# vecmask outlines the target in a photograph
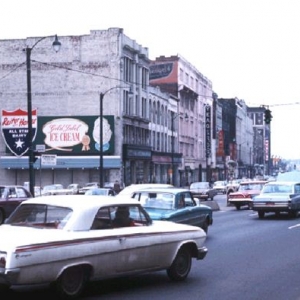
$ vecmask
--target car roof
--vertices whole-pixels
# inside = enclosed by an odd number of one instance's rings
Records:
[[[147,188],[138,190],[133,193],[137,193],[141,192],[158,193],[162,193],[162,192],[166,193],[170,193],[175,194],[183,192],[190,192],[190,190],[188,189],[183,188],[171,187],[162,188],[158,187],[159,188]]]
[[[300,182],[296,181],[270,181],[272,182],[267,182],[266,185],[291,185],[300,184]]]
[[[0,187],[8,187],[6,188],[10,187],[13,187],[24,188],[24,186],[20,185],[0,185]]]
[[[118,194],[118,196],[125,195],[133,194],[133,193],[138,191],[142,189],[149,189],[166,188],[170,188],[174,187],[173,185],[169,184],[154,184],[148,183],[146,184],[133,184],[126,187]]]
[[[56,195],[54,196],[45,196],[34,198],[29,199],[22,202],[22,204],[41,204],[58,206],[63,207],[82,208],[82,206],[91,207],[97,207],[109,205],[130,204],[140,204],[139,201],[133,199],[128,197],[117,198],[109,196],[92,197],[85,195]]]
[[[264,183],[268,183],[268,181],[260,180],[254,180],[252,181],[244,181],[239,184],[241,185],[256,184]]]

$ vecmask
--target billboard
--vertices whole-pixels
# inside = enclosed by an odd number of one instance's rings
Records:
[[[50,116],[46,117],[42,116],[37,118],[37,122],[36,132],[33,139],[33,148],[36,149],[36,146],[45,145],[45,153],[63,155],[99,155],[100,149],[100,116]],[[103,154],[108,155],[114,154],[115,150],[114,116],[103,116],[103,128],[102,132],[103,142]],[[15,154],[10,147],[6,147],[6,152]],[[26,128],[21,128],[28,132],[28,127],[26,124]],[[21,145],[22,141],[22,137],[20,137],[19,145]],[[27,145],[25,138],[24,140],[24,145]],[[3,119],[2,121],[2,132],[3,130]],[[18,131],[18,128],[13,129]],[[26,150],[28,150],[28,145]],[[25,151],[21,153],[22,155]]]

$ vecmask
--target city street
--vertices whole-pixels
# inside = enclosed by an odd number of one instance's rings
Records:
[[[187,298],[209,300],[233,300],[238,299],[249,300],[258,299],[263,300],[300,299],[300,290],[298,277],[300,272],[299,257],[300,244],[299,242],[300,218],[290,219],[285,215],[278,217],[274,215],[268,215],[262,220],[258,218],[257,214],[245,209],[238,211],[233,207],[226,207],[226,196],[218,196],[214,199],[219,203],[220,210],[214,212],[214,223],[209,229],[206,245],[209,250],[207,257],[202,261],[193,261],[192,269],[187,281],[180,283],[174,283],[169,280],[164,271],[135,277],[102,281],[90,284],[82,299],[90,300],[101,299],[183,299]],[[54,295],[43,289],[38,291],[19,291],[12,293],[15,299],[45,299],[45,295],[49,295],[49,299]]]

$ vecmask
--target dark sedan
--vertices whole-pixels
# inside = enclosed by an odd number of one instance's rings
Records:
[[[2,186],[4,185],[0,186],[0,224],[2,224],[6,218],[8,218],[10,215],[21,202],[27,199],[32,197],[31,193],[23,187],[21,186],[13,186],[15,185],[7,186]]]
[[[201,227],[206,233],[208,230],[208,226],[213,224],[213,216],[212,209],[208,206],[200,204],[194,199],[192,194],[189,190],[181,188],[159,188],[153,189],[145,189],[135,192],[132,197],[140,201],[153,220],[163,220],[186,224]]]

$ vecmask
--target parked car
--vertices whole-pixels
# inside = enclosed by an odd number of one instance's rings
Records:
[[[207,249],[204,245],[206,238],[205,232],[200,228],[193,226],[164,221],[153,221],[139,202],[132,199],[122,200],[116,197],[104,197],[101,202],[95,197],[88,197],[84,195],[61,195],[57,196],[40,197],[22,202],[6,222],[0,228],[0,282],[3,287],[17,287],[49,283],[63,299],[79,297],[88,282],[91,281],[161,270],[167,270],[167,274],[172,280],[181,281],[186,279],[190,271],[193,257],[198,260],[204,259],[207,253]]]
[[[268,181],[244,181],[246,182],[241,182],[237,191],[229,194],[227,200],[228,204],[231,204],[235,206],[238,211],[243,206],[248,206],[249,209],[253,208],[252,207],[252,201],[253,197],[259,195],[262,189],[267,182]]]
[[[86,194],[84,193],[90,189],[95,188],[100,188],[100,184],[97,182],[89,182],[91,183],[86,183],[86,185],[79,189],[79,194]]]
[[[217,195],[217,191],[211,187],[210,183],[208,182],[195,182],[191,184],[189,188],[194,197],[199,198],[202,200],[213,200],[214,196]]]
[[[173,221],[179,223],[187,224],[200,227],[206,232],[208,231],[208,226],[213,224],[213,213],[211,207],[197,203],[193,197],[192,193],[189,190],[181,188],[153,188],[151,189],[144,189],[135,192],[132,197],[141,202],[141,203],[153,220],[162,220]]]
[[[124,188],[118,195],[119,196],[123,196],[127,195],[128,196],[132,196],[134,192],[135,192],[142,189],[149,188],[165,188],[174,187],[174,186],[170,184],[152,183],[146,183],[142,184],[132,184]]]
[[[65,189],[62,184],[50,184],[52,185],[47,185],[43,187],[42,192],[41,191],[42,196],[57,195],[69,195],[73,193],[72,190],[68,189]]]
[[[0,226],[4,221],[4,220],[10,216],[10,215],[19,204],[23,201],[28,199],[29,198],[33,198],[31,194],[27,189],[22,186],[8,185],[7,186],[1,185],[0,188]]]
[[[213,189],[217,191],[217,194],[226,194],[227,188],[226,190],[227,182],[225,181],[215,181],[213,185]]]
[[[79,184],[77,183],[71,183],[73,184],[69,184],[67,188],[68,189],[72,191],[72,194],[79,194],[79,190],[83,187]]]
[[[265,214],[269,212],[279,214],[282,212],[288,213],[290,217],[297,217],[300,210],[300,182],[278,181],[273,181],[265,184],[260,194],[253,198],[253,204],[252,209],[258,212],[259,218],[264,218]]]
[[[87,190],[85,193],[85,195],[99,195],[104,196],[102,195],[107,196],[114,196],[116,195],[115,191],[111,188],[94,188]]]

